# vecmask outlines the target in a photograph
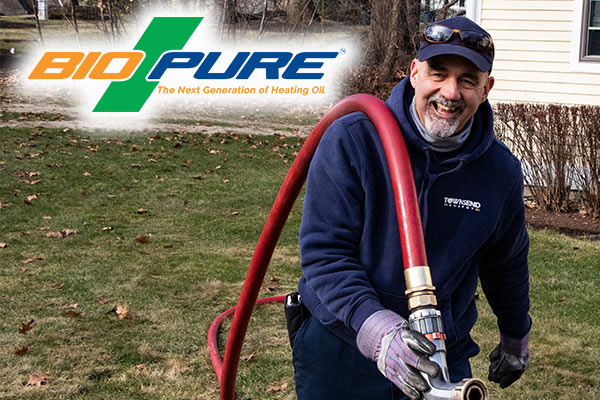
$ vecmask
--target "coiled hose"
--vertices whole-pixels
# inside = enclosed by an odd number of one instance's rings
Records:
[[[254,305],[285,301],[283,296],[264,298],[257,301],[258,294],[261,287],[274,250],[293,205],[305,181],[312,158],[325,131],[334,120],[353,112],[361,112],[367,115],[378,132],[386,155],[393,187],[405,270],[414,267],[427,266],[427,261],[417,197],[410,161],[404,140],[395,117],[384,103],[376,97],[364,94],[356,94],[348,97],[339,102],[323,117],[312,131],[292,165],[280,189],[257,244],[237,305],[218,316],[211,325],[208,334],[208,344],[211,360],[220,385],[220,400],[235,400],[235,383],[242,346]],[[233,314],[233,319],[227,342],[223,362],[220,358],[217,341],[218,330],[224,320]]]

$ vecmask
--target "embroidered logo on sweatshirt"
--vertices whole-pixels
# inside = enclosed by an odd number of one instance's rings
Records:
[[[481,208],[481,203],[476,201],[470,200],[460,199],[458,198],[444,197],[444,206],[449,207],[457,208],[461,208],[475,211],[479,212]]]

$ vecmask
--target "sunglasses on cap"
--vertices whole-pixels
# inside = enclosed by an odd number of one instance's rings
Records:
[[[493,48],[492,38],[487,34],[474,31],[455,29],[440,25],[428,25],[423,32],[424,39],[428,42],[435,44],[445,43],[449,41],[456,32],[458,34],[463,45],[477,51],[481,51]]]

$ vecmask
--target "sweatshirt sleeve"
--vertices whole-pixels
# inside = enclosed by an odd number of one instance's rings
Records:
[[[497,318],[499,328],[501,333],[507,336],[519,339],[523,337],[529,332],[531,325],[531,320],[528,313],[530,307],[529,290],[529,276],[528,263],[529,237],[526,229],[525,210],[523,199],[523,177],[520,165],[514,178],[510,193],[504,205],[500,222],[497,227],[495,233],[488,243],[482,255],[480,266],[480,277],[483,290],[492,309]]]
[[[359,259],[359,250],[363,226],[364,190],[361,181],[364,161],[361,152],[343,123],[336,121],[327,131],[321,141],[313,159],[308,173],[302,220],[300,231],[300,251],[303,276],[310,289],[330,314],[356,332],[369,315],[384,308],[380,303],[366,271]]]

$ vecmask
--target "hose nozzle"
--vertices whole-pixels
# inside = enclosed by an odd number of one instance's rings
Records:
[[[488,392],[487,388],[482,380],[475,378],[467,378],[457,383],[455,387],[454,387],[452,400],[488,400]]]
[[[409,308],[411,312],[409,319],[410,328],[424,334],[436,347],[435,353],[429,358],[440,366],[441,372],[437,377],[433,378],[423,374],[431,389],[423,394],[424,400],[488,400],[488,391],[483,381],[476,378],[468,378],[456,383],[451,383],[446,358],[445,336],[441,313],[435,307],[437,303],[431,278],[429,266],[419,266],[405,269],[406,293],[409,298]]]

